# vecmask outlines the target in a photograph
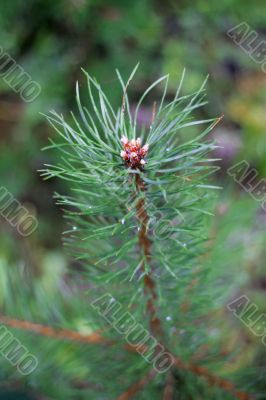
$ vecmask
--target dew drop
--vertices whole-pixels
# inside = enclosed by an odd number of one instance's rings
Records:
[[[121,222],[124,226],[125,223],[125,221],[124,217],[121,221]]]
[[[77,227],[75,226],[74,225],[72,229],[74,230],[77,230]]]
[[[172,317],[171,316],[167,316],[166,319],[167,321],[171,321],[172,319]]]

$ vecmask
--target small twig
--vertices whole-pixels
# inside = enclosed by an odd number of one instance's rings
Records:
[[[171,369],[168,374],[168,375],[165,388],[163,394],[163,400],[173,400],[174,398],[174,379]]]
[[[145,386],[157,375],[157,372],[153,369],[152,369],[141,379],[137,382],[132,385],[128,390],[119,396],[117,400],[128,400],[131,398]]]
[[[58,339],[64,339],[68,340],[81,342],[94,344],[101,343],[108,343],[108,341],[96,332],[92,333],[89,335],[83,335],[78,332],[66,329],[56,329],[52,327],[25,321],[12,318],[6,316],[0,315],[0,321],[7,326],[17,329],[20,329],[30,331],[40,335],[45,336],[52,337]]]
[[[96,344],[111,345],[115,343],[114,341],[108,340],[101,335],[97,332],[94,332],[88,335],[85,335],[73,330],[65,329],[57,329],[50,326],[34,323],[13,318],[7,317],[9,316],[0,315],[0,321],[7,326],[17,329],[29,331],[38,335],[51,337],[60,340],[60,339],[73,341],[74,342],[78,342],[90,344]],[[144,346],[125,344],[125,349],[132,352],[135,352],[141,348],[143,352],[146,351],[146,347]]]
[[[254,400],[254,397],[252,395],[242,391],[237,390],[233,383],[225,379],[215,375],[210,372],[207,368],[194,364],[190,363],[186,364],[180,359],[176,357],[176,366],[179,368],[193,373],[204,378],[212,385],[220,388],[232,394],[236,398],[240,400]]]

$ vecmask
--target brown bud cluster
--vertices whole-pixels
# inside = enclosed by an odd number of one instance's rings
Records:
[[[124,161],[127,166],[133,169],[142,169],[146,163],[145,159],[144,158],[146,155],[148,151],[149,146],[146,143],[142,148],[141,145],[141,140],[142,139],[138,138],[135,140],[134,139],[130,141],[124,135],[121,140],[123,147],[123,149],[120,154]]]

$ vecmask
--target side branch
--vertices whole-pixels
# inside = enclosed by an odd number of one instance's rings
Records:
[[[1,315],[0,316],[0,322],[4,324],[9,327],[29,331],[44,336],[52,337],[56,339],[62,339],[80,342],[94,344],[108,344],[107,340],[102,337],[101,335],[96,332],[94,332],[89,335],[83,335],[76,331],[65,329],[56,329],[52,327],[21,320],[16,319]]]
[[[57,329],[51,326],[44,325],[22,320],[17,319],[9,317],[4,315],[0,315],[0,323],[2,323],[9,327],[16,329],[23,330],[42,336],[50,337],[59,340],[68,340],[74,342],[84,343],[88,344],[111,345],[115,344],[115,342],[107,339],[98,332],[94,332],[88,335],[85,335],[73,330],[65,329]],[[135,345],[125,344],[124,347],[127,351],[132,352],[137,352],[137,349],[140,349],[139,345],[133,346]],[[142,350],[146,352],[145,346],[142,346]]]
[[[215,386],[220,388],[232,394],[236,399],[243,400],[254,400],[254,398],[251,394],[241,391],[237,390],[234,384],[227,380],[213,374],[206,368],[195,364],[190,363],[186,364],[181,359],[176,357],[175,359],[176,363],[175,364],[177,368],[185,370],[193,373],[198,376],[203,377],[211,386]]]

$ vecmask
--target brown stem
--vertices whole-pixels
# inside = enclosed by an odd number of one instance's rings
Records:
[[[142,250],[145,259],[146,260],[142,262],[141,269],[144,275],[144,289],[145,293],[148,297],[147,304],[147,312],[150,317],[150,330],[152,334],[158,337],[162,336],[161,322],[156,314],[156,304],[157,296],[155,287],[155,283],[152,277],[151,254],[151,249],[152,243],[148,236],[148,229],[149,217],[146,208],[145,198],[141,197],[137,202],[136,207],[136,212],[137,218],[140,223],[140,228],[138,237],[140,249]],[[141,178],[140,174],[136,174],[136,178],[135,179],[137,194],[145,191],[145,183]],[[150,271],[145,271],[145,261],[149,264]]]
[[[176,363],[175,364],[178,368],[194,373],[195,375],[203,377],[210,385],[218,387],[232,394],[236,398],[240,400],[251,400],[255,398],[253,396],[245,392],[237,390],[233,383],[227,380],[213,374],[206,368],[192,363],[185,364],[181,359],[176,357],[175,359]]]
[[[163,400],[173,400],[174,398],[174,379],[171,369],[168,374],[167,380],[163,395]]]
[[[117,400],[128,400],[138,392],[145,386],[156,376],[157,372],[153,369],[149,371],[147,375],[145,375],[142,379],[135,383],[125,392],[119,396]]]
[[[116,342],[107,339],[98,332],[94,332],[88,335],[85,335],[73,330],[65,329],[57,329],[53,327],[45,325],[30,322],[9,317],[4,315],[0,315],[0,323],[2,323],[9,327],[16,329],[24,330],[43,336],[51,337],[60,340],[69,340],[73,342],[77,342],[91,344],[95,344],[112,345]],[[125,349],[132,352],[141,351],[145,352],[147,348],[143,345],[141,348],[138,344],[136,345],[125,344]]]
[[[104,339],[99,333],[95,332],[89,335],[83,335],[75,331],[70,330],[66,329],[56,329],[52,327],[25,321],[12,318],[6,316],[0,315],[0,322],[4,323],[5,325],[16,329],[20,329],[30,331],[40,335],[45,336],[52,337],[58,339],[64,339],[68,340],[81,342],[94,344],[101,343],[107,343],[106,339]]]

